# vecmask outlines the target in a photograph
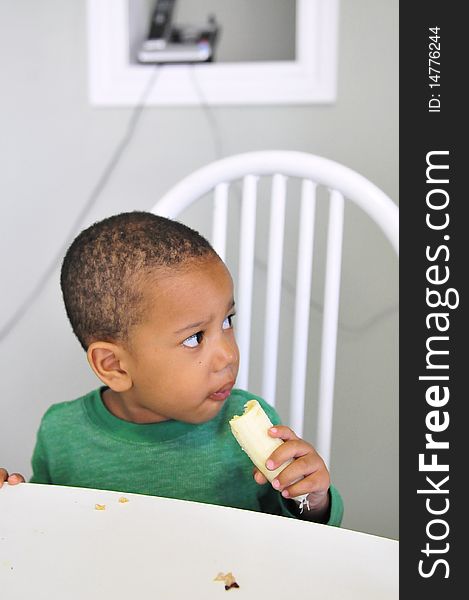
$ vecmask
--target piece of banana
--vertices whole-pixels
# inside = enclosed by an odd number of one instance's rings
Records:
[[[279,473],[291,463],[292,459],[287,461],[274,470],[267,469],[265,463],[274,450],[284,443],[281,439],[269,436],[268,431],[273,425],[269,418],[257,400],[248,400],[244,407],[244,413],[241,415],[235,415],[229,422],[232,433],[241,447],[247,454],[256,467],[261,471],[266,478],[271,482],[277,477]],[[299,503],[302,512],[305,505],[308,507],[307,494],[292,498]]]
[[[242,449],[246,452],[253,463],[264,475],[271,483],[277,476],[292,460],[288,461],[273,471],[267,469],[265,463],[274,450],[284,443],[282,440],[268,435],[268,429],[272,427],[272,423],[265,412],[260,405],[257,400],[249,400],[244,407],[244,412],[241,416],[235,415],[229,422],[232,432]]]

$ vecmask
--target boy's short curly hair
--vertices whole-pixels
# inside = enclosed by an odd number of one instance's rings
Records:
[[[184,262],[193,259],[218,257],[208,241],[196,231],[178,222],[146,212],[135,211],[115,215],[95,223],[80,233],[75,239],[66,253],[61,268],[61,287],[67,315],[78,339],[85,351],[93,341],[126,341],[131,327],[141,321],[145,310],[141,283],[158,268],[182,267]]]

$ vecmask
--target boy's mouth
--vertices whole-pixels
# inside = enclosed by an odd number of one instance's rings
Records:
[[[223,401],[229,396],[234,385],[234,382],[228,382],[230,383],[226,384],[221,388],[215,392],[211,394],[210,394],[209,398],[213,400]]]

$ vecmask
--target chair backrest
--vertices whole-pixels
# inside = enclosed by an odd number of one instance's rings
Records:
[[[213,191],[213,217],[211,243],[221,258],[225,260],[228,219],[228,192],[231,184],[242,179],[242,189],[238,272],[236,333],[242,359],[236,386],[248,390],[248,373],[250,350],[253,282],[255,251],[257,183],[260,177],[272,176],[271,201],[265,313],[266,326],[264,330],[262,396],[273,406],[275,401],[282,277],[282,270],[287,178],[301,179],[300,219],[298,233],[298,243],[289,424],[299,436],[303,435],[306,379],[308,364],[308,325],[310,312],[313,254],[314,228],[318,184],[327,188],[330,200],[327,240],[318,400],[318,414],[316,448],[329,466],[330,460],[341,266],[344,208],[344,199],[352,201],[375,221],[398,254],[398,209],[391,199],[366,178],[339,163],[314,155],[291,151],[262,151],[240,154],[219,160],[197,170],[182,180],[163,196],[152,209],[152,213],[174,218],[195,201]]]

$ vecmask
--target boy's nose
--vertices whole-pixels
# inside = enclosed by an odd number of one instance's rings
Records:
[[[235,341],[227,340],[226,338],[222,338],[219,343],[215,352],[213,360],[213,367],[215,371],[220,371],[230,366],[235,365],[238,361],[238,349],[237,345]]]

